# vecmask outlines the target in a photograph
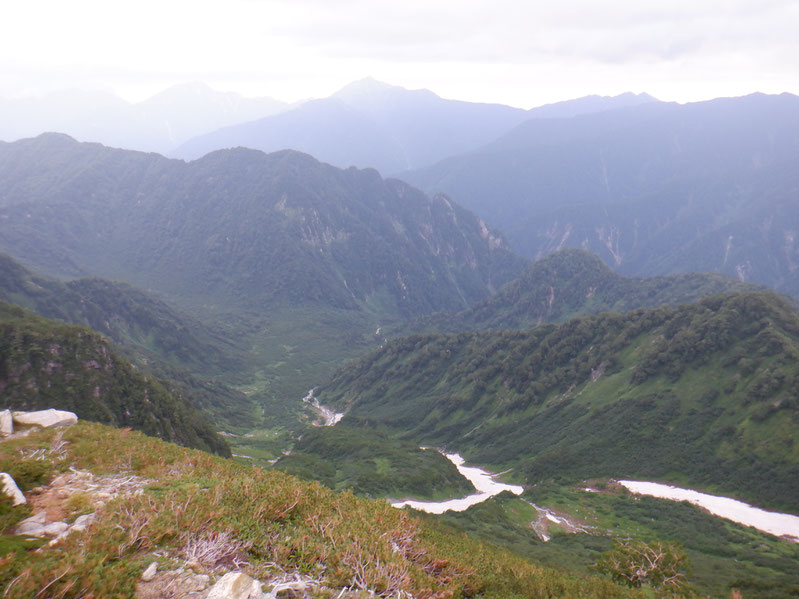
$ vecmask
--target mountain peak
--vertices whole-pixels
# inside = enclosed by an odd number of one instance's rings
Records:
[[[375,109],[391,98],[402,95],[406,96],[412,94],[416,96],[423,95],[433,98],[439,98],[436,94],[426,89],[412,90],[382,82],[370,76],[350,83],[337,92],[332,96],[357,109]]]

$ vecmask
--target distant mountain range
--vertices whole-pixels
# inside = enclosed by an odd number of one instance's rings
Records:
[[[484,297],[519,274],[526,262],[509,251],[502,237],[444,196],[428,197],[401,181],[381,178],[375,170],[338,170],[301,153],[286,151],[269,155],[246,149],[220,151],[188,164],[158,156],[79,143],[63,135],[51,134],[0,146],[0,220],[0,249],[44,272],[68,276],[94,275],[122,280],[196,302],[211,301],[254,307],[313,304],[346,309],[367,308],[383,315],[415,315],[437,310],[461,309]]]
[[[203,84],[195,82],[174,86],[142,102],[130,103],[110,93],[97,91],[68,91],[54,92],[41,97],[10,99],[0,98],[0,140],[11,141],[35,136],[45,132],[58,132],[67,134],[81,141],[99,142],[109,146],[163,153],[168,152],[188,139],[227,125],[254,120],[285,110],[289,105],[270,98],[245,98],[237,94],[218,92]]]
[[[325,162],[341,167],[355,166],[376,168],[384,175],[428,165],[452,155],[470,151],[490,142],[528,119],[580,114],[656,101],[649,95],[624,94],[613,98],[593,96],[546,106],[528,111],[497,104],[483,104],[444,99],[428,90],[407,90],[368,78],[350,84],[329,98],[307,102],[289,111],[256,121],[228,127],[186,142],[172,154],[180,158],[195,159],[215,149],[242,146],[270,152],[288,148],[306,152]]]
[[[444,160],[433,166],[401,175],[404,179],[430,192],[445,192],[507,234],[512,247],[527,257],[538,257],[565,247],[581,247],[596,253],[619,272],[644,276],[691,271],[716,271],[743,280],[768,285],[795,295],[799,294],[799,170],[799,98],[789,94],[774,96],[758,94],[683,105],[654,102],[571,118],[529,120],[483,148]]]

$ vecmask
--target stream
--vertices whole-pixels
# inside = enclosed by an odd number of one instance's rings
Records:
[[[321,426],[333,426],[339,422],[343,418],[344,414],[342,413],[338,413],[327,407],[319,403],[318,399],[314,397],[314,389],[310,389],[307,394],[303,399],[303,401],[312,405],[322,419]]]
[[[714,515],[722,517],[743,525],[753,527],[761,531],[781,537],[794,542],[799,542],[799,516],[789,514],[767,511],[734,499],[706,494],[696,491],[658,483],[637,481],[619,480],[618,483],[634,493],[678,501],[686,501],[703,508]]]
[[[482,502],[506,490],[518,495],[522,494],[523,486],[506,484],[494,480],[495,474],[490,473],[478,467],[464,465],[465,460],[457,453],[447,454],[441,453],[456,466],[459,472],[473,484],[478,493],[461,498],[446,500],[440,502],[408,500],[390,503],[394,507],[401,508],[406,506],[433,514],[441,514],[448,510],[455,511],[463,511],[471,506]]]

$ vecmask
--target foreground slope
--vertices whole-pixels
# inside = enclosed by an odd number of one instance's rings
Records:
[[[594,577],[585,577],[540,567],[488,545],[481,544],[420,521],[382,502],[361,500],[350,494],[336,494],[315,483],[302,482],[281,473],[243,466],[200,452],[185,449],[131,432],[120,431],[89,423],[80,423],[60,434],[47,430],[22,439],[0,441],[0,465],[18,477],[24,489],[49,483],[54,474],[71,468],[99,481],[117,477],[138,484],[141,494],[119,492],[95,511],[91,526],[37,552],[25,549],[19,538],[2,537],[0,585],[6,597],[19,598],[43,595],[66,597],[133,597],[143,569],[157,560],[159,577],[174,572],[204,574],[216,579],[229,570],[242,569],[267,584],[302,578],[307,593],[325,597],[357,597],[362,590],[384,597],[482,597],[489,599],[511,597],[630,597],[642,595]],[[12,526],[28,513],[26,505],[3,514],[3,528]],[[65,502],[66,514],[74,516],[79,502]],[[44,457],[32,468],[34,448]]]
[[[62,324],[39,317],[23,309],[0,302],[0,407],[26,411],[53,408],[75,412],[81,418],[135,429],[181,444],[229,455],[229,448],[208,423],[176,390],[151,377],[143,376],[129,363],[115,354],[101,336],[82,327]]]
[[[92,144],[80,144],[65,136],[44,135],[34,139],[0,145],[0,219],[0,248],[29,265],[60,275],[81,276],[87,273],[126,281],[145,289],[153,288],[191,302],[254,307],[313,304],[343,309],[367,307],[381,314],[406,315],[467,306],[517,275],[525,263],[478,219],[443,196],[431,198],[399,181],[382,179],[375,170],[337,169],[295,152],[268,154],[244,149],[220,151],[188,164],[151,154],[115,150]]]
[[[469,333],[409,337],[388,342],[385,347],[344,368],[318,393],[321,401],[368,423],[385,425],[405,439],[456,450],[481,464],[513,465],[530,484],[552,478],[575,481],[598,476],[662,479],[736,495],[775,508],[799,511],[799,394],[799,317],[790,303],[765,291],[716,295],[695,304],[574,319],[560,325],[544,325],[528,331]]]
[[[566,247],[582,247],[596,253],[620,272],[646,276],[679,272],[712,271],[763,284],[794,294],[799,293],[797,236],[799,180],[795,166],[799,157],[799,98],[789,94],[774,96],[754,95],[681,105],[657,103],[564,119],[538,119],[525,122],[495,142],[479,150],[455,157],[423,170],[401,175],[404,179],[430,192],[445,192],[507,234],[512,246],[522,254],[533,258]]]

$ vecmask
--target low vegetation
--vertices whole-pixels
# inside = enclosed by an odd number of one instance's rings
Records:
[[[332,427],[321,427],[308,430],[295,444],[290,455],[281,458],[274,467],[307,479],[316,480],[335,490],[351,489],[356,493],[378,498],[387,496],[397,498],[443,499],[462,496],[475,492],[473,485],[459,473],[454,465],[434,449],[423,450],[411,443],[398,441],[383,432],[348,422]]]

